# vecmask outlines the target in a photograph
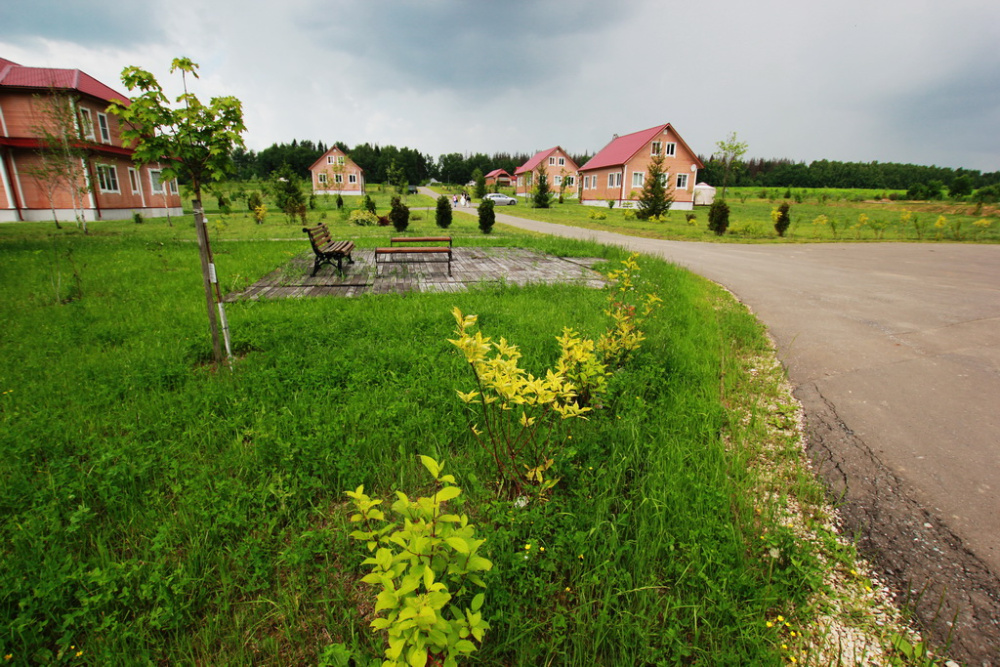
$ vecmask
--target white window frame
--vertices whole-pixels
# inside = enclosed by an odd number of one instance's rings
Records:
[[[348,175],[348,183],[351,184],[355,184],[359,181],[358,180],[357,174],[352,173]]]
[[[663,146],[662,141],[653,141],[651,144],[651,156],[658,156],[662,154]]]
[[[98,120],[98,126],[100,131],[102,143],[111,144],[111,135],[109,121],[107,115],[101,112],[97,112]]]
[[[335,173],[337,174],[334,174],[334,183],[338,184],[342,184],[343,182],[343,174],[339,173]]]
[[[81,129],[83,137],[92,141],[96,141],[95,127],[91,110],[84,107],[80,107]]]
[[[554,175],[553,178],[553,184],[556,185],[560,185],[562,181],[562,177],[559,175]]]
[[[670,157],[674,157],[676,154],[676,142],[668,142],[664,144],[664,150],[665,156]]]
[[[679,173],[676,177],[676,188],[679,190],[686,190],[688,186],[688,174],[683,173]]]
[[[548,158],[548,164],[551,166],[555,166],[556,162],[556,158],[553,156]]]
[[[632,188],[642,188],[644,185],[645,176],[645,172],[641,172],[635,171],[632,175]]]
[[[117,171],[115,165],[107,164],[97,164],[96,169],[98,177],[99,189],[102,193],[120,193],[117,175]]]
[[[141,194],[141,184],[139,172],[133,167],[129,167],[128,170],[132,194]]]
[[[565,158],[563,157],[559,157],[558,160],[558,166],[565,166]]]
[[[573,187],[575,184],[575,177],[570,175],[565,177],[565,182],[567,187]]]
[[[621,172],[613,172],[608,174],[608,187],[611,188],[617,187],[621,187],[621,180],[622,176]]]
[[[331,155],[327,156],[327,163],[330,164],[334,164],[335,160],[335,156]]]
[[[166,192],[162,178],[162,170],[158,169],[150,169],[149,174],[152,194],[162,195]]]
[[[317,178],[319,184],[324,185],[328,182],[327,174],[323,172],[319,172],[321,173],[318,173]]]
[[[337,165],[340,166],[344,166],[346,163],[346,158],[343,156],[337,156]]]
[[[169,181],[169,190],[170,194],[174,194],[175,195],[179,193],[179,189],[177,179],[172,179],[174,180]]]

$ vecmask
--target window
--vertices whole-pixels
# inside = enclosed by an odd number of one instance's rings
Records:
[[[645,176],[645,172],[633,172],[632,185],[633,188],[639,188],[643,187]]]
[[[553,166],[556,164],[556,160],[555,157],[549,157],[548,165]]]
[[[687,189],[688,178],[688,174],[677,174],[676,187],[678,189]]]
[[[654,141],[651,145],[651,155],[656,156],[661,155],[662,151],[662,143],[659,141]]]
[[[91,110],[86,108],[80,108],[80,115],[81,131],[84,138],[91,140],[96,140],[94,127]]]
[[[334,156],[330,155],[332,156],[327,156],[327,163],[330,164],[334,164],[335,160],[335,156]]]
[[[575,182],[575,178],[572,176],[566,176],[564,180],[567,187],[571,187],[574,186]]]
[[[178,189],[178,184],[176,180],[171,180],[169,183],[169,189],[171,194],[178,194],[179,190]]]
[[[337,173],[338,174],[334,174],[334,182],[338,184],[342,184],[343,182],[343,174]]]
[[[556,174],[553,178],[553,183],[556,185],[560,185],[562,181],[562,177]]]
[[[341,166],[345,165],[345,157],[343,156],[337,156],[337,165]]]
[[[140,194],[141,190],[139,177],[138,173],[135,168],[129,167],[128,170],[132,194]]]
[[[164,194],[164,189],[162,181],[162,174],[161,170],[150,170],[151,192],[154,194]]]
[[[99,165],[97,167],[99,186],[101,192],[111,192],[116,193],[120,192],[118,185],[116,169],[113,165]]]
[[[352,173],[348,175],[348,182],[351,184],[356,184],[357,182],[357,175]]]
[[[111,143],[111,138],[107,115],[102,113],[98,112],[98,121],[101,137],[101,141],[104,143]]]
[[[565,166],[565,158],[563,157],[559,157],[558,160],[558,166]]]
[[[608,187],[620,187],[622,174],[619,171],[614,173],[608,173]]]
[[[326,173],[318,173],[317,177],[319,184],[324,185],[326,185],[328,181]]]
[[[676,152],[676,143],[670,142],[665,144],[665,152],[666,156],[675,156]]]

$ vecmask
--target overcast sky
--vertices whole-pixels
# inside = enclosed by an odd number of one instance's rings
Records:
[[[244,103],[247,147],[257,150],[294,139],[404,145],[435,157],[447,152],[532,152],[558,145],[572,153],[597,152],[613,137],[670,122],[696,152],[706,155],[731,131],[750,144],[748,156],[894,162],[1000,171],[1000,0],[755,0],[573,0],[171,0],[167,2],[91,0],[0,0],[0,56],[26,66],[79,68],[121,92],[120,70],[134,64],[155,73],[168,92],[176,94],[180,79],[167,74],[172,58],[186,55],[202,67],[192,91],[202,99],[233,94]]]

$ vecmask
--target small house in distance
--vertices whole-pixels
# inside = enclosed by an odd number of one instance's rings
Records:
[[[532,158],[516,169],[514,175],[516,179],[515,195],[519,197],[529,197],[537,182],[539,168],[544,165],[549,186],[551,192],[557,194],[563,190],[567,196],[576,196],[576,182],[578,165],[561,147],[557,146],[552,148],[538,152]]]
[[[511,180],[511,175],[503,169],[496,169],[485,175],[485,180],[487,188],[496,187],[506,187],[510,186]]]
[[[365,193],[364,171],[354,162],[338,146],[333,146],[316,160],[309,169],[311,177],[311,185],[313,194],[340,195],[361,195]]]
[[[578,170],[582,180],[581,203],[588,205],[605,205],[610,200],[616,201],[616,205],[627,209],[636,206],[639,194],[643,187],[650,162],[657,156],[663,156],[667,183],[672,190],[674,201],[671,208],[675,210],[692,210],[694,203],[694,187],[698,170],[704,165],[669,123],[619,137],[615,136],[611,142]]]
[[[183,214],[177,182],[162,179],[162,165],[140,165],[134,164],[132,148],[122,142],[119,118],[106,112],[111,101],[130,102],[127,97],[78,69],[27,67],[0,57],[0,222],[57,220],[72,221],[79,215],[84,221],[128,219],[136,213],[149,217]],[[56,150],[46,142],[53,137],[62,144]]]

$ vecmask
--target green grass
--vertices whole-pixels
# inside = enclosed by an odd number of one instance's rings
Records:
[[[807,609],[822,572],[812,545],[780,530],[761,540],[780,519],[760,509],[759,479],[749,464],[755,448],[731,446],[750,437],[733,406],[753,398],[737,380],[746,376],[745,359],[768,353],[762,327],[740,306],[708,282],[658,260],[642,259],[643,274],[666,304],[646,325],[647,338],[633,363],[617,374],[606,406],[574,428],[572,445],[556,457],[560,482],[548,500],[521,507],[493,497],[490,457],[474,445],[457,392],[473,388],[469,368],[450,344],[453,305],[479,316],[483,333],[521,345],[527,367],[536,374],[553,363],[563,326],[595,338],[605,327],[606,292],[575,286],[486,287],[456,294],[417,294],[232,303],[227,310],[238,360],[232,370],[212,368],[201,280],[191,220],[92,223],[90,236],[40,223],[0,225],[0,319],[0,518],[5,538],[0,549],[0,653],[20,664],[318,664],[326,647],[343,642],[365,664],[382,650],[381,638],[369,631],[373,596],[361,582],[363,549],[348,539],[344,491],[361,485],[384,498],[396,489],[419,492],[423,483],[417,453],[443,460],[466,492],[460,508],[476,521],[493,565],[484,609],[492,629],[472,661],[479,664],[782,664],[784,654],[763,619]],[[299,225],[209,212],[216,261],[226,291],[238,289],[308,249]],[[619,249],[519,234],[499,225],[489,238],[479,234],[472,216],[456,215],[455,244],[488,243],[526,246],[560,254],[603,257],[611,269],[622,258]],[[392,228],[356,228],[326,211],[335,235],[374,245]],[[762,555],[779,546],[789,556],[778,565]],[[427,216],[410,230],[422,234],[437,228]]]
[[[791,225],[784,238],[779,238],[774,228],[771,214],[784,200],[785,189],[730,188],[728,203],[731,209],[729,230],[724,236],[717,236],[707,228],[708,208],[699,206],[692,212],[695,217],[693,221],[687,219],[688,211],[672,211],[663,222],[637,220],[626,210],[584,206],[574,199],[562,204],[555,203],[548,210],[519,205],[500,208],[498,212],[543,221],[659,239],[743,243],[752,242],[911,241],[1000,242],[1000,211],[994,206],[978,207],[972,204],[940,202],[911,202],[882,200],[883,191],[845,190],[792,190]],[[825,224],[814,222],[821,215],[827,216]],[[596,214],[604,215],[605,219],[593,219]],[[867,221],[861,222],[861,214],[867,215]]]

